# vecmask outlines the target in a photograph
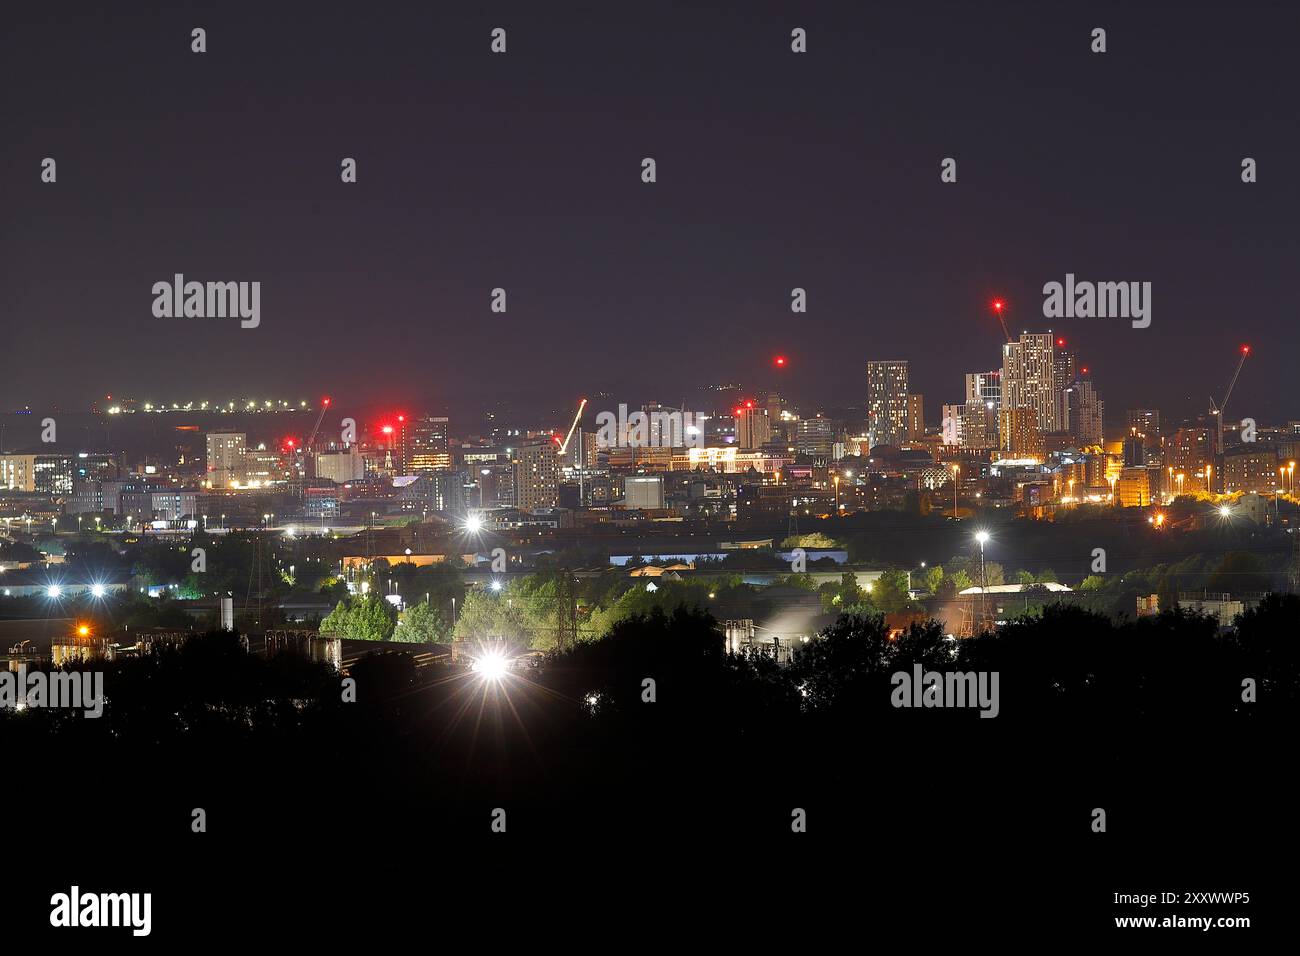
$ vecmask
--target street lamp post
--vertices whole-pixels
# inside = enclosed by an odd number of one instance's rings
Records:
[[[985,569],[984,546],[989,539],[989,534],[985,531],[980,531],[975,535],[980,548],[981,580],[981,627],[987,618],[986,601],[987,582]]]
[[[954,463],[953,470],[954,509],[953,514],[954,521],[958,519],[958,477],[960,470],[960,466]]]

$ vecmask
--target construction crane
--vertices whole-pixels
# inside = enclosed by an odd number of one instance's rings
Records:
[[[582,398],[572,424],[563,442],[559,442],[557,437],[558,450],[558,454],[562,456],[566,453],[567,446],[575,431],[587,404],[587,399]]]
[[[1215,455],[1222,455],[1224,451],[1223,422],[1224,411],[1237,381],[1245,361],[1250,352],[1250,345],[1243,345],[1240,350],[1240,358],[1229,384],[1222,401],[1216,404],[1212,395],[1210,399],[1210,413],[1216,417],[1216,436]]]
[[[331,403],[330,397],[324,397],[321,403],[320,410],[307,440],[299,451],[302,457],[299,466],[299,474],[306,477],[305,473],[308,455],[313,455],[314,441],[323,420],[324,415]]]
[[[1011,343],[1012,339],[1005,321],[1004,312],[1006,304],[1001,298],[996,298],[991,302],[991,307],[997,316],[1002,326],[1007,343]]]

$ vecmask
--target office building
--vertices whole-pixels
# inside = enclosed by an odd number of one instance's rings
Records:
[[[909,442],[921,441],[925,436],[924,403],[923,396],[919,394],[908,394],[907,399],[906,437]]]
[[[1051,333],[1025,333],[1017,341],[1003,345],[1002,392],[1002,405],[1004,409],[1028,408],[1033,411],[1039,433],[1044,434],[1060,431],[1060,398],[1056,389],[1055,342]]]
[[[942,404],[941,432],[944,445],[959,446],[963,444],[965,405]]]
[[[1068,432],[1072,435],[1079,447],[1102,446],[1104,439],[1104,403],[1099,397],[1092,381],[1081,374],[1063,394],[1063,404],[1069,424]]]
[[[664,485],[662,476],[627,476],[624,480],[624,504],[627,509],[652,510],[660,510],[664,508]]]
[[[1224,493],[1251,492],[1263,495],[1270,495],[1281,486],[1278,470],[1278,457],[1275,449],[1270,447],[1254,447],[1253,443],[1246,443],[1223,455],[1222,462],[1222,484]]]
[[[824,418],[820,413],[812,417],[799,419],[797,423],[795,445],[797,453],[818,458],[831,459],[834,454],[834,445],[840,430],[839,423]]]
[[[247,449],[246,434],[237,432],[209,432],[206,436],[206,483],[209,488],[220,489],[232,487],[245,480],[245,457]]]
[[[1002,456],[1009,459],[1031,459],[1042,460],[1045,455],[1045,445],[1042,432],[1038,424],[1038,417],[1034,409],[1027,407],[1010,408],[1005,406],[1000,412],[999,430]]]
[[[422,417],[411,423],[409,443],[404,443],[405,451],[403,455],[403,473],[414,473],[424,470],[438,470],[449,469],[452,465],[448,417]]]
[[[751,401],[747,401],[735,409],[736,447],[746,450],[760,449],[771,439],[771,430],[766,408],[757,405]]]
[[[887,445],[899,446],[906,442],[908,431],[908,362],[900,360],[868,362],[867,383],[868,438],[870,446]]]
[[[559,476],[558,447],[550,437],[526,441],[514,450],[514,487],[516,507],[523,509],[552,508],[558,506],[559,488]]]

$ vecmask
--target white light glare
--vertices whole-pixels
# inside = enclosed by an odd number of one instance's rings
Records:
[[[509,668],[509,662],[503,653],[497,651],[491,651],[484,654],[472,663],[471,670],[481,676],[484,680],[493,681],[499,681],[505,677]]]

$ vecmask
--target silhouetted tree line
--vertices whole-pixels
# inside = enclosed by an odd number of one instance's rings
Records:
[[[417,668],[410,653],[390,649],[367,656],[352,667],[356,702],[347,702],[339,674],[298,656],[250,656],[231,634],[213,634],[103,666],[108,703],[100,720],[52,710],[0,715],[0,744],[7,752],[61,754],[25,791],[34,802],[44,786],[61,793],[63,772],[93,775],[120,806],[147,807],[170,793],[265,827],[281,814],[303,826],[327,826],[337,812],[449,813],[448,807],[512,806],[526,816],[652,814],[688,799],[710,807],[802,806],[820,799],[888,805],[912,826],[954,826],[944,814],[976,806],[1010,826],[1022,826],[1067,796],[1082,802],[1130,799],[1137,793],[1219,794],[1248,765],[1255,779],[1281,765],[1300,699],[1300,597],[1274,595],[1241,617],[1235,633],[1223,637],[1208,619],[1177,612],[1121,623],[1077,606],[1057,605],[984,636],[954,642],[932,621],[891,640],[879,615],[846,614],[781,668],[765,656],[726,654],[715,620],[696,607],[617,621],[607,638],[579,645],[494,684],[465,669]],[[999,715],[981,720],[978,709],[898,708],[891,703],[891,674],[924,671],[998,671]]]

